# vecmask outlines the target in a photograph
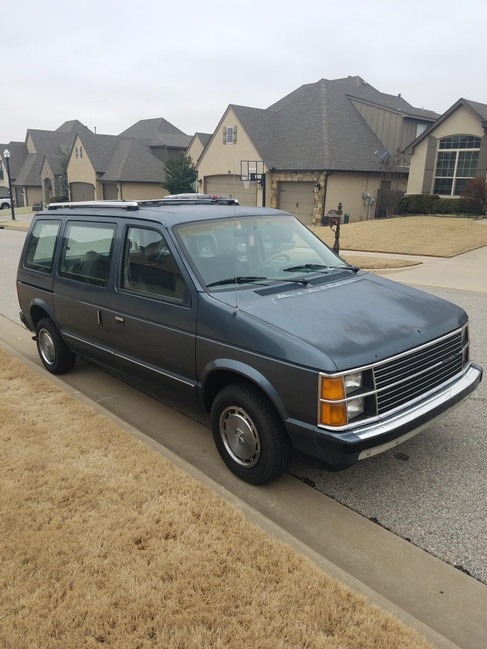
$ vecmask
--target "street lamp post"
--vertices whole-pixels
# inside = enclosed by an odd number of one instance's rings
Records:
[[[10,170],[10,153],[8,149],[6,149],[3,154],[6,162],[9,188],[10,201],[11,211],[11,216],[12,220],[15,220],[14,203],[14,199],[12,190],[12,186]]]

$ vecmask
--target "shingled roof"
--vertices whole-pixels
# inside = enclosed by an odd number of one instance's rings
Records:
[[[125,140],[119,141],[111,157],[105,172],[99,180],[113,182],[142,182],[161,183],[165,178],[165,165],[152,154],[147,147],[136,140]]]
[[[353,98],[398,112],[407,117],[421,118],[430,121],[438,117],[434,112],[414,108],[399,96],[387,95],[378,91],[357,76],[343,79],[331,80],[322,79],[318,82],[302,86],[266,109],[260,109],[230,105],[269,169],[304,171],[326,169],[340,171],[380,171],[380,159],[375,155],[375,151],[383,151],[384,145],[363,118],[353,103]]]
[[[3,153],[5,149],[8,149],[11,155],[9,166],[12,182],[14,182],[22,167],[27,157],[28,152],[24,142],[17,142],[11,141],[8,145],[0,144],[0,151]]]
[[[120,135],[121,137],[142,139],[146,140],[149,146],[163,146],[181,148],[187,148],[192,138],[173,125],[163,118],[142,119],[124,131]]]

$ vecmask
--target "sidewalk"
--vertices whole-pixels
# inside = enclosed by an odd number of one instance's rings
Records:
[[[379,257],[387,257],[399,259],[418,260],[419,265],[411,267],[373,271],[376,274],[397,281],[413,285],[487,293],[487,246],[454,257],[448,258],[408,256],[404,255],[373,254],[357,252],[352,254],[359,256],[364,255]]]

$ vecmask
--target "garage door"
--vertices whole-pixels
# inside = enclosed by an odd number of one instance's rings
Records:
[[[118,198],[118,193],[117,184],[115,183],[104,183],[103,186],[103,196],[104,200],[117,200]]]
[[[71,201],[79,201],[94,200],[94,188],[92,184],[84,183],[71,183],[70,186]]]
[[[240,180],[240,176],[232,175],[221,175],[219,176],[210,176],[205,178],[205,193],[212,194],[217,194],[234,197],[242,205],[257,206],[257,181],[249,182],[247,189],[242,181]]]
[[[279,208],[293,214],[302,222],[308,225],[313,224],[314,192],[314,182],[283,182],[279,182]]]

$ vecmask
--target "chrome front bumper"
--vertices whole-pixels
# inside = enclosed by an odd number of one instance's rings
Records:
[[[366,426],[353,429],[353,433],[363,442],[358,458],[360,460],[383,452],[398,445],[414,436],[462,402],[478,385],[482,379],[483,369],[472,363],[463,376],[416,404],[410,405],[406,409]],[[387,441],[380,443],[381,438]]]

